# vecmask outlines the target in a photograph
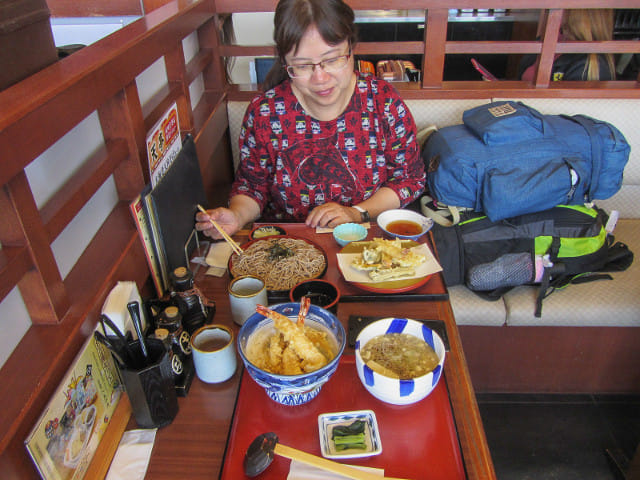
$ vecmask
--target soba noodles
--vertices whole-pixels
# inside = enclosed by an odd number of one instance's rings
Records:
[[[394,378],[407,379],[415,378],[426,374],[433,370],[439,363],[438,355],[425,341],[412,335],[401,333],[389,333],[374,337],[367,342],[360,352],[364,362],[380,374]]]
[[[243,256],[234,255],[231,270],[232,276],[253,275],[260,277],[265,281],[267,290],[289,290],[301,281],[319,276],[325,268],[325,258],[322,252],[304,240],[291,238],[268,238],[255,242],[245,249]]]

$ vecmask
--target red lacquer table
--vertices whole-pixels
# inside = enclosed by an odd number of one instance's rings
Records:
[[[403,407],[384,404],[368,394],[358,379],[353,363],[353,350],[347,347],[339,369],[314,400],[303,406],[285,407],[273,402],[255,382],[239,368],[231,379],[221,384],[209,385],[195,378],[187,397],[179,399],[179,412],[172,424],[158,431],[146,478],[152,480],[183,478],[194,480],[218,478],[244,480],[241,459],[248,444],[260,433],[276,431],[282,444],[320,455],[317,421],[317,414],[351,410],[370,409],[375,412],[379,423],[383,451],[380,455],[363,459],[349,459],[346,463],[384,468],[387,475],[417,479],[496,479],[458,332],[442,277],[437,275],[418,290],[400,295],[381,295],[359,290],[343,281],[337,269],[335,255],[340,249],[330,234],[318,234],[304,225],[283,224],[289,234],[311,239],[325,250],[330,264],[324,277],[339,282],[343,297],[338,306],[337,315],[347,330],[350,317],[391,316],[443,321],[450,349],[445,360],[444,375],[431,395],[418,404]],[[198,286],[218,306],[213,322],[229,326],[237,334],[239,327],[232,322],[227,291],[230,276],[216,277],[205,275],[202,269],[195,275]],[[270,469],[257,478],[286,479],[290,460],[276,457]],[[248,231],[233,237],[240,243],[246,242]],[[373,224],[368,238],[381,234]]]

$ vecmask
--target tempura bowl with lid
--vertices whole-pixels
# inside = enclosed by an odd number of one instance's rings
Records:
[[[428,396],[436,386],[441,377],[445,358],[445,346],[439,335],[420,321],[403,318],[386,318],[374,322],[363,328],[357,337],[355,345],[356,366],[358,375],[365,389],[375,397],[384,402],[396,405],[406,405],[418,402]],[[384,335],[390,333],[403,333],[411,335],[423,340],[433,349],[438,357],[438,363],[434,369],[428,373],[412,379],[399,379],[380,374],[364,362],[361,353],[362,348],[372,339],[379,335]]]
[[[332,312],[311,303],[304,325],[327,332],[327,339],[332,351],[335,355],[327,364],[315,371],[294,375],[275,374],[260,368],[249,360],[251,356],[249,349],[258,342],[275,332],[274,321],[259,313],[252,314],[240,328],[237,341],[238,350],[247,371],[256,383],[264,388],[269,398],[279,403],[287,405],[299,405],[309,402],[318,395],[322,387],[331,377],[336,370],[346,344],[346,333],[339,319]],[[287,317],[295,322],[300,308],[300,304],[291,302],[268,306],[270,309]]]

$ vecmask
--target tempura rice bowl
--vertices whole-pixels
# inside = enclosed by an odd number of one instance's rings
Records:
[[[329,340],[336,353],[333,359],[324,366],[312,372],[296,375],[281,375],[272,373],[259,368],[248,360],[247,349],[251,342],[263,335],[268,334],[269,330],[275,331],[272,320],[258,313],[251,315],[242,326],[238,334],[237,344],[240,355],[249,374],[258,384],[264,388],[269,398],[279,403],[287,405],[300,405],[308,402],[317,396],[321,388],[329,379],[337,369],[338,363],[346,345],[346,336],[344,328],[336,316],[327,310],[312,304],[306,317],[305,324],[309,326],[327,331]],[[283,303],[268,306],[272,310],[295,320],[300,308],[300,303]]]
[[[407,405],[420,401],[430,394],[436,386],[442,374],[445,356],[445,346],[439,335],[421,322],[414,320],[402,318],[386,318],[374,322],[362,329],[356,340],[355,346],[356,364],[358,375],[364,387],[375,397],[384,402],[396,405]],[[409,334],[426,341],[434,350],[440,361],[433,371],[419,377],[407,380],[402,380],[386,376],[374,371],[364,363],[360,351],[372,338],[389,333],[402,333]]]

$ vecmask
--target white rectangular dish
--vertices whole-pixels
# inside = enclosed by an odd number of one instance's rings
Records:
[[[376,417],[374,412],[370,410],[361,410],[357,411],[351,411],[322,414],[318,416],[319,435],[322,454],[325,458],[357,458],[377,455],[382,452],[382,447]],[[332,439],[332,432],[334,427],[339,426],[347,426],[357,420],[362,420],[365,424],[364,436],[366,448],[364,450],[360,449],[349,449],[338,451]]]

